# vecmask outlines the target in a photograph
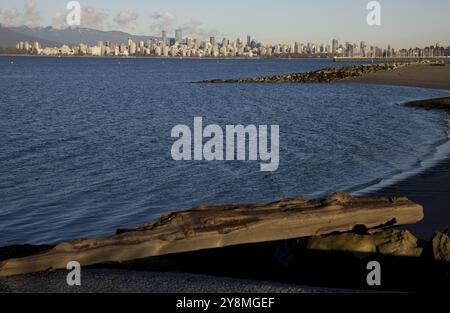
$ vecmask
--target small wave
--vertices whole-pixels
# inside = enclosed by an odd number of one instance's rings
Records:
[[[448,126],[447,135],[446,139],[439,140],[434,143],[433,147],[427,155],[426,155],[408,170],[395,173],[389,177],[381,178],[375,180],[370,183],[359,185],[362,189],[357,186],[352,188],[348,191],[354,196],[364,196],[370,194],[411,178],[411,177],[424,172],[434,167],[450,157],[450,119],[446,118],[446,122]],[[353,192],[350,190],[357,190]]]

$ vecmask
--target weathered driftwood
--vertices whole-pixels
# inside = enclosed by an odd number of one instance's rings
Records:
[[[44,253],[23,258],[6,260],[0,264],[0,276],[6,276],[65,268],[70,261],[77,261],[83,266],[111,262],[121,262],[156,256],[243,244],[283,240],[352,230],[356,225],[364,225],[368,228],[374,228],[386,225],[413,224],[423,219],[423,207],[405,198],[353,198],[344,194],[336,194],[326,200],[320,201],[304,199],[287,200],[265,204],[208,206],[197,207],[187,211],[167,214],[157,221],[132,230],[118,231],[117,235],[99,239],[86,239],[63,243]]]

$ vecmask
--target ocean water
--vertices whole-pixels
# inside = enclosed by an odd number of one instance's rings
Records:
[[[203,204],[265,201],[302,196],[321,197],[336,191],[356,192],[380,181],[418,167],[423,161],[433,157],[437,148],[449,140],[448,118],[444,112],[420,110],[403,106],[403,102],[432,97],[448,96],[449,92],[416,88],[354,84],[212,85],[192,83],[203,79],[247,77],[309,71],[331,66],[345,66],[326,60],[190,60],[0,57],[0,246],[19,243],[53,243],[76,238],[110,235],[118,228],[135,226],[158,218],[161,213]],[[202,116],[205,124],[280,125],[280,166],[276,172],[259,172],[259,162],[238,162],[174,161],[171,157],[171,129],[178,124],[193,125],[194,116]]]

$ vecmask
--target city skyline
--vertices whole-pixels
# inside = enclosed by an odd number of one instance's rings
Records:
[[[219,39],[223,37],[232,38],[241,38],[244,42],[248,33],[264,43],[301,42],[313,41],[320,44],[329,44],[334,39],[341,41],[358,42],[362,40],[370,41],[373,45],[382,46],[392,45],[398,47],[422,47],[439,42],[449,43],[450,35],[450,22],[445,13],[450,11],[450,2],[442,0],[422,1],[418,0],[408,1],[379,1],[382,6],[382,26],[369,26],[366,22],[368,0],[354,0],[343,2],[327,0],[317,4],[310,1],[294,1],[286,0],[275,3],[267,1],[259,1],[257,6],[249,1],[229,1],[225,3],[198,1],[191,3],[178,0],[169,1],[145,1],[131,0],[126,2],[120,1],[99,1],[86,0],[79,1],[82,7],[82,27],[106,30],[120,30],[139,35],[152,35],[159,36],[164,28],[173,37],[176,29],[181,29],[184,36],[199,37],[206,41],[212,36]],[[31,27],[50,26],[57,28],[65,28],[66,1],[34,0],[27,0],[11,2],[0,0],[0,24],[7,26],[15,26],[26,25]]]
[[[183,29],[176,29],[173,37],[169,37],[167,30],[162,30],[160,38],[135,41],[129,36],[126,43],[100,40],[94,45],[82,43],[75,45],[64,44],[60,47],[43,47],[37,40],[33,43],[20,41],[16,45],[16,53],[43,55],[73,55],[112,56],[146,56],[169,57],[298,57],[342,57],[351,58],[355,57],[364,58],[421,58],[450,57],[450,47],[441,42],[421,48],[396,48],[390,45],[385,48],[368,44],[365,40],[358,43],[342,42],[334,38],[330,44],[317,44],[313,42],[297,42],[289,44],[265,44],[247,35],[246,42],[239,38],[232,40],[224,38],[219,42],[213,35],[207,41],[199,38],[183,37]]]

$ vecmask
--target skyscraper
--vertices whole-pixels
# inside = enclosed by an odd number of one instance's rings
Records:
[[[300,46],[299,42],[295,42],[294,45],[294,52],[295,54],[299,54],[300,52]]]
[[[181,43],[183,39],[182,34],[182,29],[176,29],[175,32],[175,39],[177,43]]]
[[[210,37],[210,42],[212,46],[214,46],[216,42],[215,41],[215,37]]]
[[[348,57],[353,57],[353,44],[352,44],[348,42],[346,42],[345,47],[345,56]]]
[[[247,46],[251,46],[251,37],[249,34],[247,37]]]
[[[201,38],[195,38],[194,44],[194,48],[197,49],[199,49],[201,45],[202,41]]]
[[[366,49],[367,47],[365,42],[363,41],[361,41],[360,46],[360,53],[362,57],[366,57]]]
[[[333,39],[332,44],[332,54],[334,55],[336,54],[339,47],[339,44],[337,39]]]
[[[193,39],[190,37],[189,36],[186,40],[186,44],[188,48],[191,48],[193,45]]]
[[[162,40],[163,46],[167,45],[167,31],[163,30],[162,33]]]

